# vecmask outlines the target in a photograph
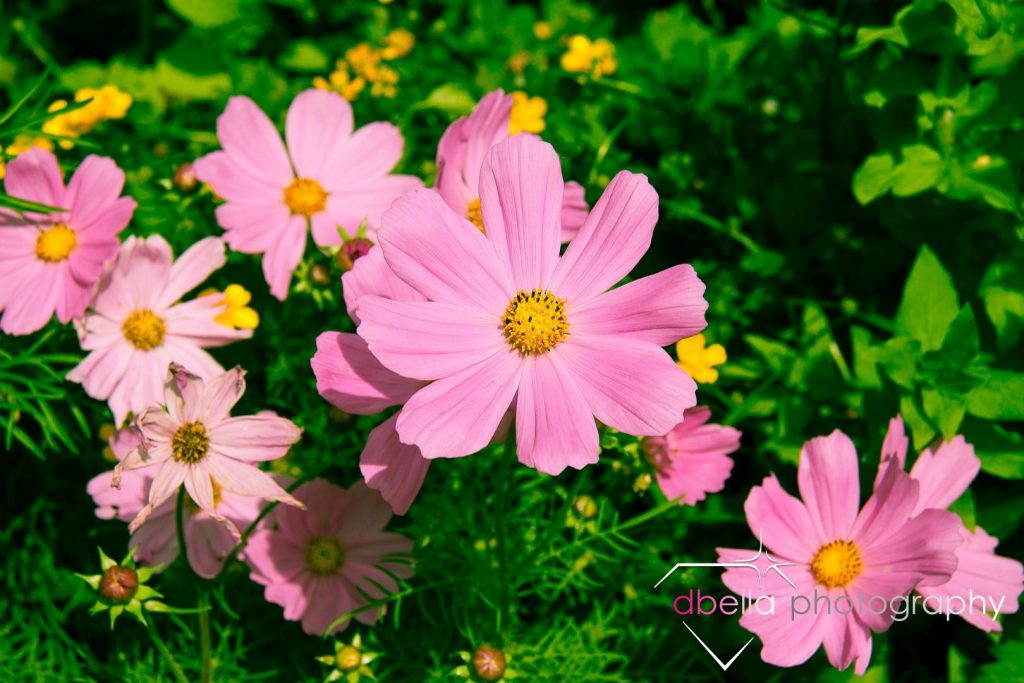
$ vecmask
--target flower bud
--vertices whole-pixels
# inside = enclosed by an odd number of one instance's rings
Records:
[[[99,592],[105,598],[113,602],[122,603],[130,601],[137,591],[139,586],[138,575],[134,569],[115,565],[108,568],[103,572],[99,585]]]
[[[335,258],[337,265],[345,272],[351,270],[357,260],[366,254],[373,247],[373,243],[367,239],[363,238],[355,238],[344,243]]]
[[[477,648],[473,654],[472,659],[473,670],[479,679],[489,682],[497,681],[502,678],[505,673],[507,665],[505,655],[500,649],[484,644]]]
[[[317,263],[310,268],[309,275],[311,281],[316,284],[321,285],[325,285],[329,284],[331,280],[329,268],[321,263]]]
[[[338,651],[336,658],[336,665],[339,670],[346,672],[354,671],[358,669],[362,662],[362,654],[359,649],[350,645],[346,645]]]
[[[193,167],[191,163],[186,162],[182,164],[175,170],[172,181],[175,188],[182,192],[191,192],[198,186],[198,180]]]

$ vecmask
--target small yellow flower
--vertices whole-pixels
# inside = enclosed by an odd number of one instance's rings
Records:
[[[0,179],[4,179],[6,171],[6,167],[4,161],[0,159]]]
[[[391,31],[382,39],[383,47],[381,50],[381,56],[386,60],[391,60],[403,57],[411,52],[415,44],[415,37],[411,32],[405,29],[399,28]]]
[[[597,78],[614,73],[617,68],[614,45],[609,41],[602,38],[592,41],[585,35],[574,35],[569,40],[567,52],[561,56],[561,65],[564,70],[574,73],[589,73],[593,78]]]
[[[395,86],[399,79],[399,73],[390,67],[385,65],[379,65],[366,71],[366,78],[371,82],[371,95],[376,97],[395,98],[397,90]]]
[[[538,21],[533,26],[533,32],[536,38],[540,40],[547,40],[554,34],[551,26],[548,22],[542,21]]]
[[[43,124],[43,131],[47,134],[70,138],[75,138],[87,133],[99,123],[105,120],[123,118],[133,102],[132,96],[112,85],[105,85],[98,89],[84,88],[77,91],[74,98],[75,102],[84,102],[88,100],[88,104],[65,114],[58,114]],[[49,113],[56,113],[68,108],[68,102],[64,100],[55,100],[48,109]],[[74,144],[68,140],[63,140],[58,143],[65,149],[71,148]]]
[[[233,329],[255,329],[259,324],[259,314],[247,305],[251,302],[251,293],[238,284],[231,284],[223,292],[225,310],[216,316],[213,320],[217,323]],[[213,292],[203,292],[205,293],[215,293],[215,289]]]
[[[343,60],[339,60],[336,64],[336,70],[329,75],[329,80],[319,77],[314,78],[313,86],[323,90],[333,90],[349,101],[354,101],[365,88],[366,80],[360,76],[353,77],[349,70],[348,64]]]
[[[39,148],[48,151],[52,151],[54,147],[53,142],[47,138],[27,133],[22,133],[16,136],[14,142],[6,147],[5,153],[10,156],[16,156],[25,152],[32,148]]]
[[[526,51],[522,51],[514,54],[507,61],[508,68],[513,72],[521,75],[529,64],[531,57],[530,53]]]
[[[356,74],[363,74],[369,69],[379,64],[381,60],[381,53],[373,48],[368,42],[362,42],[347,50],[345,54],[345,59],[348,64]]]
[[[540,133],[545,129],[545,117],[548,107],[547,102],[539,96],[530,97],[524,92],[518,91],[512,93],[513,101],[510,117],[509,134],[515,135],[521,132]]]
[[[702,333],[682,340],[675,345],[678,358],[678,365],[685,371],[697,382],[703,384],[711,384],[718,380],[719,372],[713,367],[722,364],[727,360],[726,349],[720,344],[714,344],[706,347],[706,338]]]

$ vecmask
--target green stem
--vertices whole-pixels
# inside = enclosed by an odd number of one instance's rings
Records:
[[[144,612],[145,619],[144,620],[151,638],[156,648],[160,654],[165,660],[172,672],[174,679],[179,683],[189,683],[188,679],[159,634],[156,628],[152,613]]]
[[[183,518],[184,508],[184,498],[186,494],[185,488],[183,486],[179,488],[176,504],[175,519],[176,517],[176,532],[179,556],[191,570],[191,566],[188,560]]]
[[[202,660],[202,683],[212,683],[212,667],[209,604],[209,600],[205,588],[201,589],[198,607],[200,611],[199,616],[200,641]]]
[[[508,577],[508,559],[505,511],[507,492],[510,487],[511,464],[515,456],[515,431],[511,429],[502,453],[497,484],[499,488],[495,508],[495,515],[498,561],[499,565],[499,597],[498,631],[500,634],[508,621],[511,599],[511,595]]]

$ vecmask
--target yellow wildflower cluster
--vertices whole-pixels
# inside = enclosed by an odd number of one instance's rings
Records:
[[[247,305],[251,302],[251,293],[239,284],[231,284],[224,291],[224,310],[214,318],[214,322],[235,329],[255,329],[259,324],[259,314]],[[202,291],[200,296],[204,296],[219,293],[214,288]]]
[[[594,78],[599,78],[614,73],[617,68],[614,45],[608,40],[601,38],[593,41],[584,35],[574,35],[569,40],[567,52],[561,56],[561,65],[564,70],[574,73],[585,73]]]
[[[400,76],[394,68],[385,63],[408,55],[414,47],[415,39],[412,33],[404,29],[394,29],[383,38],[379,50],[365,41],[347,50],[344,57],[336,62],[335,69],[327,78],[319,77],[314,78],[313,85],[318,88],[337,92],[350,101],[355,100],[369,85],[371,96],[393,98],[396,94],[396,86]]]
[[[123,118],[134,101],[132,96],[112,85],[105,85],[98,89],[84,88],[77,91],[74,98],[75,103],[89,101],[86,105],[65,114],[58,114],[43,124],[43,133],[68,138],[76,138],[88,132],[103,120]],[[48,111],[52,113],[68,108],[69,104],[66,100],[57,100],[50,105]],[[69,149],[74,145],[69,139],[58,142],[62,148]]]
[[[52,151],[54,147],[52,142],[47,138],[29,133],[22,133],[17,135],[14,141],[4,149],[4,153],[9,157],[15,157],[27,151],[32,148],[37,147],[48,151]],[[5,177],[5,162],[0,158],[0,180]]]
[[[547,102],[539,96],[529,97],[524,91],[512,92],[513,102],[510,116],[509,135],[515,135],[521,132],[534,133],[539,133],[543,131],[546,125],[544,120],[548,107]]]
[[[679,366],[697,382],[703,384],[708,384],[716,382],[720,373],[713,366],[722,365],[727,359],[726,349],[719,344],[706,345],[706,338],[702,333],[679,341],[676,345]]]

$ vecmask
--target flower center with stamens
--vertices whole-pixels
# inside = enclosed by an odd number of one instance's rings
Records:
[[[811,562],[811,572],[818,583],[829,588],[845,587],[861,574],[863,567],[863,562],[859,548],[852,541],[838,540],[823,545],[814,556]]]
[[[328,193],[316,180],[301,177],[293,180],[284,190],[284,200],[293,215],[302,215],[309,218],[325,209]]]
[[[308,543],[305,552],[306,568],[314,574],[323,576],[334,574],[345,564],[345,550],[337,540],[329,538],[315,538]]]
[[[480,231],[486,234],[483,219],[480,200],[479,198],[474,198],[468,205],[466,215],[467,219],[473,223]]]
[[[39,234],[36,243],[35,251],[38,258],[44,261],[54,263],[67,259],[75,248],[77,244],[77,237],[75,231],[64,223],[54,223],[50,228]]]
[[[182,424],[174,434],[171,441],[172,453],[174,460],[188,464],[196,464],[205,458],[208,452],[209,440],[205,426],[198,421]]]
[[[534,289],[529,292],[519,291],[508,306],[502,319],[504,334],[510,345],[524,354],[542,354],[552,349],[568,335],[569,325],[565,307],[565,300],[557,297],[548,290]]]
[[[162,345],[166,331],[165,325],[162,319],[149,309],[135,309],[128,315],[122,325],[122,331],[125,338],[138,349],[145,351],[149,351]]]

